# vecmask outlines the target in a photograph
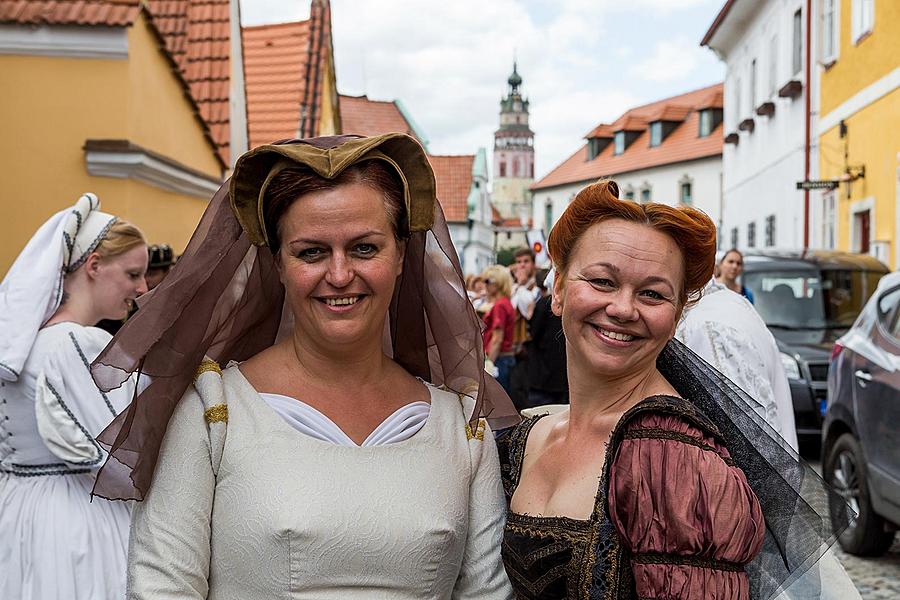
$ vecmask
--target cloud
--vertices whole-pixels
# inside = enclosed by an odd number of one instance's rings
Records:
[[[678,10],[696,9],[699,4],[720,4],[720,0],[455,0],[446,3],[434,0],[331,0],[333,33],[338,89],[342,94],[365,94],[376,100],[401,99],[428,138],[433,153],[471,154],[484,146],[490,153],[499,119],[499,100],[505,94],[515,52],[524,90],[531,102],[531,127],[535,131],[536,175],[540,177],[573,153],[583,142],[582,136],[600,121],[611,121],[631,106],[710,83],[693,81],[688,75],[716,62],[711,55],[704,64],[692,59],[698,49],[690,31],[697,19]],[[245,24],[282,22],[308,18],[309,0],[242,0],[242,17]],[[657,37],[669,40],[656,45],[655,53],[646,57],[646,45],[633,42]],[[672,41],[670,31],[684,32]]]
[[[706,53],[696,42],[683,37],[672,40],[664,40],[657,42],[653,55],[636,64],[635,72],[638,76],[652,82],[666,82],[685,78],[695,71]]]

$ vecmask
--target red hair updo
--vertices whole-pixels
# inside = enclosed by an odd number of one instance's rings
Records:
[[[618,219],[646,225],[669,236],[681,250],[684,263],[684,276],[680,298],[682,305],[695,298],[711,279],[715,263],[716,241],[716,228],[711,219],[702,211],[689,207],[674,207],[657,203],[640,204],[630,201],[619,200],[619,187],[613,180],[602,180],[581,190],[554,225],[548,239],[548,251],[555,267],[561,274],[565,274],[569,266],[572,252],[581,236],[593,225],[609,219]]]

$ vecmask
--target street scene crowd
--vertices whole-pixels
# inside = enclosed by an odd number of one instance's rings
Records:
[[[784,215],[760,200],[758,215],[734,203],[754,176],[738,158],[779,114],[810,93],[810,49],[782,88],[772,74],[771,98],[742,119],[740,77],[630,109],[614,122],[596,124],[577,153],[536,179],[528,99],[515,61],[500,107],[491,186],[485,154],[435,155],[403,106],[336,93],[329,1],[312,0],[307,21],[242,27],[235,0],[0,2],[0,73],[19,97],[0,108],[11,134],[28,109],[30,89],[77,77],[115,83],[127,98],[72,100],[74,135],[59,135],[58,178],[35,177],[29,163],[46,143],[34,135],[21,143],[36,151],[8,157],[10,187],[39,199],[15,213],[2,253],[0,292],[0,600],[241,598],[553,599],[782,600],[900,598],[900,429],[900,283],[889,239],[875,239],[881,174],[851,162],[848,130],[865,130],[857,114],[883,97],[898,102],[896,69],[851,102],[826,110],[841,52],[823,48],[819,180],[811,172],[811,125],[806,122],[805,167],[795,185],[807,209],[790,233],[802,249],[776,250]],[[852,11],[853,46],[890,39],[872,23],[900,25],[900,11],[879,1],[791,2],[784,22],[810,44],[813,3],[820,39],[840,42],[839,7]],[[758,15],[782,14],[779,2],[727,1],[701,41],[724,61]],[[827,177],[832,132],[844,143],[843,172]],[[704,169],[721,169],[718,196],[704,193]],[[757,217],[765,219],[765,243],[756,243]],[[852,220],[851,233],[834,229],[844,216]],[[802,159],[800,144],[779,165]],[[686,164],[668,188],[658,183]],[[758,96],[754,58],[751,105]]]

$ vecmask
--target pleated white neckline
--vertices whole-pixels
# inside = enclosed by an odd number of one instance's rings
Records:
[[[313,407],[295,398],[273,393],[259,393],[260,397],[290,426],[301,433],[318,440],[343,446],[358,446],[355,442],[328,417]],[[431,410],[430,402],[416,401],[399,408],[375,428],[359,447],[379,446],[400,442],[411,438],[425,425]]]

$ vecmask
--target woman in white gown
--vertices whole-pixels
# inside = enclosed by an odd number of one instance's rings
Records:
[[[484,416],[502,426],[518,420],[514,407],[498,385],[485,374],[479,322],[465,291],[458,260],[436,197],[434,176],[421,144],[405,134],[390,134],[374,138],[342,137],[318,138],[259,147],[239,158],[230,185],[216,194],[178,265],[93,365],[102,388],[111,388],[138,368],[154,381],[102,437],[112,445],[111,457],[98,478],[96,492],[104,497],[143,498],[134,511],[128,570],[129,599],[231,598],[245,600],[275,598],[507,599],[513,593],[500,559],[499,546],[505,513],[496,446]]]
[[[17,259],[0,286],[0,598],[30,600],[103,600],[123,597],[130,513],[127,504],[99,499],[91,502],[90,491],[105,454],[94,437],[130,402],[134,389],[130,380],[118,389],[102,393],[91,379],[89,365],[112,337],[93,325],[102,318],[123,319],[136,297],[146,290],[144,279],[148,257],[143,235],[136,227],[98,210],[99,202],[94,194],[84,194],[73,207],[56,214],[40,228]]]

